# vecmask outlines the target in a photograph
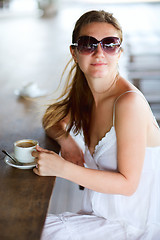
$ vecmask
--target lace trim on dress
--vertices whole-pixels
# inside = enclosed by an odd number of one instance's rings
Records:
[[[87,145],[86,146],[87,149],[91,156],[94,158],[94,157],[99,149],[100,148],[107,142],[107,148],[111,148],[109,147],[113,144],[112,141],[113,143],[112,138],[114,133],[115,135],[115,130],[113,125],[110,130],[107,132],[106,133],[104,137],[103,136],[101,140],[99,140],[99,141],[95,147],[94,150],[93,154],[91,154]]]
[[[99,141],[95,147],[94,154],[98,149],[100,147],[105,143],[106,143],[106,139],[108,142],[108,146],[110,144],[111,146],[112,142],[110,141],[108,141],[112,139],[113,132],[114,128],[114,126],[112,126],[110,130],[110,131],[107,132],[104,137],[103,136],[101,140],[99,140]]]

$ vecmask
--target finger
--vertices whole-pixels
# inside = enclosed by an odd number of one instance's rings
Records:
[[[82,162],[85,163],[84,154],[82,150]]]
[[[39,172],[37,168],[35,168],[37,167],[33,168],[33,172],[37,175],[39,175]]]
[[[84,167],[84,163],[83,162],[79,162],[78,164],[79,166]]]
[[[43,151],[44,149],[38,145],[36,145],[36,150],[39,152]]]
[[[35,150],[32,151],[32,156],[34,157],[38,157],[38,152]]]
[[[48,150],[43,148],[38,145],[37,144],[36,149],[39,153],[40,152],[50,153],[52,152]]]

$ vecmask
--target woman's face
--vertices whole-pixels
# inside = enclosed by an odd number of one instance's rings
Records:
[[[93,52],[87,55],[78,52],[77,48],[74,49],[70,48],[71,52],[72,55],[74,59],[78,64],[83,73],[84,73],[87,80],[90,86],[90,83],[94,84],[94,80],[99,79],[104,80],[107,78],[114,76],[117,72],[117,67],[119,56],[120,58],[121,51],[113,55],[112,55],[108,53],[104,52],[100,44],[99,43],[97,49]],[[106,23],[93,22],[93,23],[88,24],[83,27],[82,28],[80,32],[80,36],[91,36],[95,38],[100,41],[101,40],[106,37],[119,37],[118,32],[116,28],[110,24]],[[96,80],[95,84],[97,84]]]

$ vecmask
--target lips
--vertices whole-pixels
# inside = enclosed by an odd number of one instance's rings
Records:
[[[99,62],[97,63],[93,63],[90,65],[95,66],[106,66],[107,64],[108,63]]]

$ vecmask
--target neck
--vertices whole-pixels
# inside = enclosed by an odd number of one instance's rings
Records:
[[[110,76],[107,80],[106,78],[103,85],[102,85],[100,90],[98,89],[99,90],[92,88],[91,89],[95,103],[95,106],[98,106],[102,101],[108,97],[109,97],[115,94],[116,88],[116,84],[119,78],[119,74],[117,72],[114,76]],[[97,83],[99,81],[103,81],[101,79],[97,79]]]

